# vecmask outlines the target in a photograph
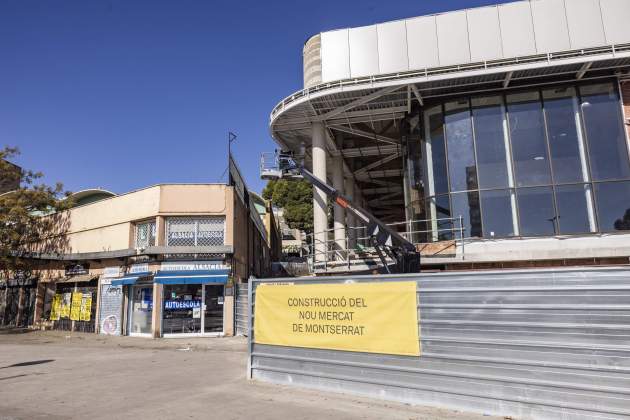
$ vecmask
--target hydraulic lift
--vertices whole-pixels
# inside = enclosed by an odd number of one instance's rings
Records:
[[[261,178],[266,179],[296,179],[303,178],[326,194],[336,204],[350,212],[366,224],[368,237],[387,273],[415,273],[420,272],[420,254],[412,243],[364,209],[354,204],[335,189],[314,175],[295,159],[292,152],[276,151],[271,161],[263,156],[261,167]],[[391,258],[395,263],[390,267],[386,257]]]

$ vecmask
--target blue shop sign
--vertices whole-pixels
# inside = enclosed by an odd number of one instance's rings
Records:
[[[201,300],[166,300],[164,304],[164,310],[186,310],[196,308],[201,308]]]

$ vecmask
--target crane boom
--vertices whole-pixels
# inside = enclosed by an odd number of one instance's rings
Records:
[[[367,227],[367,234],[379,257],[386,271],[391,274],[391,269],[387,263],[386,255],[395,260],[395,271],[399,273],[414,273],[420,271],[420,254],[414,245],[402,236],[366,210],[358,206],[334,188],[316,176],[295,160],[290,152],[276,152],[276,162],[278,170],[277,177],[301,177],[325,193],[335,204],[340,206],[354,215],[365,223]]]

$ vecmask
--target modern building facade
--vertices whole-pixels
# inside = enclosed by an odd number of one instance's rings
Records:
[[[30,285],[28,296],[5,296],[10,305],[16,306],[15,322],[8,325],[36,325],[46,328],[107,334],[155,337],[219,335],[232,335],[234,331],[234,303],[236,286],[252,276],[268,276],[271,269],[271,252],[268,233],[263,221],[255,210],[250,211],[250,202],[244,200],[235,186],[220,184],[162,184],[119,195],[100,190],[81,191],[73,196],[74,207],[63,214],[64,234],[54,250],[44,249],[34,256],[34,268],[27,279],[7,279],[6,285],[26,281]],[[279,235],[273,224],[269,226],[275,238]]]
[[[630,112],[630,3],[624,0],[529,0],[413,18],[369,26],[324,32],[309,39],[304,48],[304,89],[284,99],[272,110],[270,126],[272,136],[280,146],[298,153],[306,149],[306,161],[317,175],[384,220],[396,224],[424,253],[423,265],[439,268],[616,263],[627,263],[630,252],[630,168],[628,127]],[[352,244],[343,238],[355,236],[357,221],[335,208],[334,225],[328,225],[325,196],[316,190],[314,201],[315,247],[320,247],[317,258],[332,258],[326,248],[331,242],[338,249]]]

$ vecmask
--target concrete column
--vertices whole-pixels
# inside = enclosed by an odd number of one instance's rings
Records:
[[[334,229],[335,249],[341,250],[345,251],[348,245],[346,242],[346,232],[345,209],[338,205],[334,205]],[[345,195],[345,190],[343,160],[343,156],[336,156],[333,161],[333,186],[341,195]],[[343,259],[345,259],[345,255],[343,255]]]
[[[327,249],[326,245],[327,239],[327,197],[325,193],[317,188],[313,187],[313,215],[315,247],[315,261],[327,261],[326,254]],[[312,158],[313,174],[322,180],[326,182],[326,159],[327,155],[326,148],[326,136],[324,124],[320,122],[315,122],[312,126]]]
[[[162,336],[161,325],[162,316],[163,298],[163,284],[153,283],[153,308],[151,316],[152,317],[151,330],[151,334],[153,338],[159,338]]]
[[[346,212],[346,224],[348,227],[347,231],[349,240],[348,246],[349,250],[355,248],[356,244],[356,236],[357,230],[352,228],[356,227],[356,220],[355,216],[351,212]],[[355,201],[355,186],[353,178],[345,178],[345,194],[348,199],[354,203],[357,204]]]

